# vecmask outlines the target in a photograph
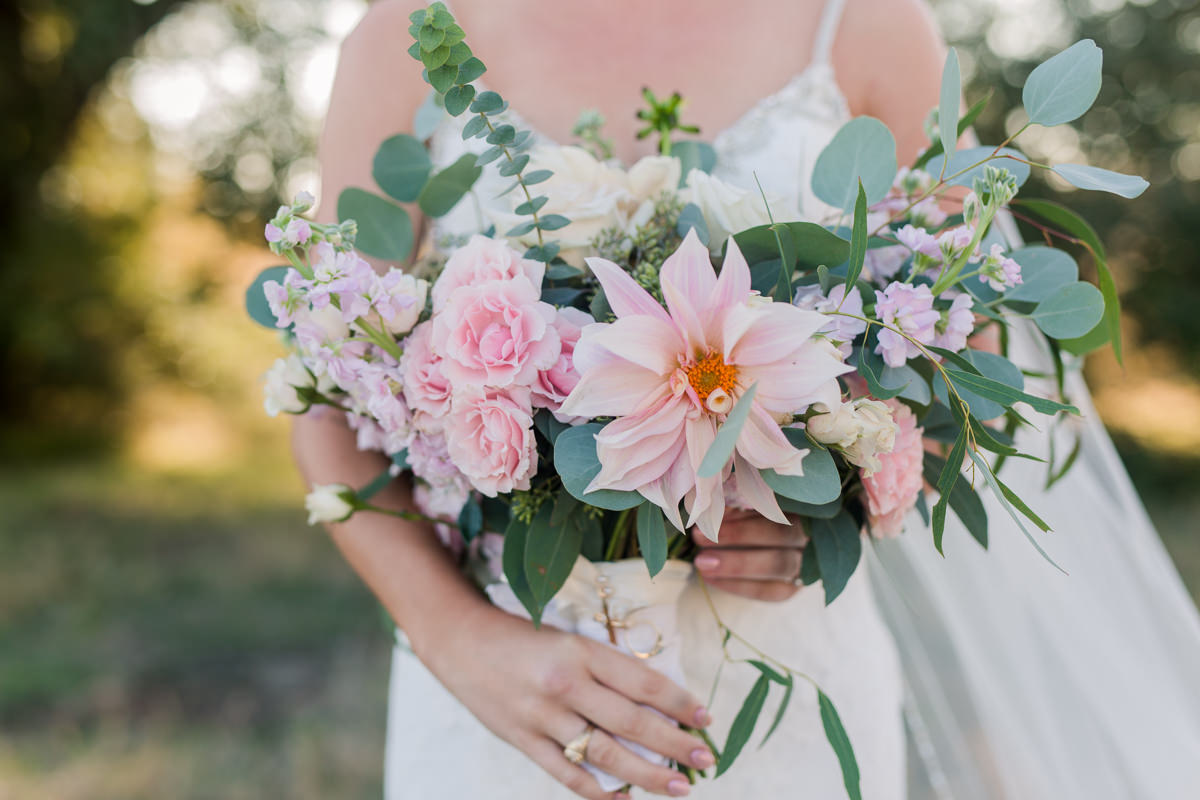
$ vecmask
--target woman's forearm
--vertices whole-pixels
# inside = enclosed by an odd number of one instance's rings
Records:
[[[328,529],[345,558],[384,605],[398,626],[407,633],[418,656],[428,664],[437,655],[439,641],[454,634],[456,626],[449,623],[474,615],[487,602],[462,574],[430,525],[362,511],[343,523],[328,524]],[[293,448],[298,467],[308,485],[342,483],[358,489],[368,484],[388,465],[382,455],[358,451],[354,436],[339,413],[320,412],[297,417],[293,427]],[[398,478],[373,497],[372,504],[395,510],[414,510],[408,481]]]

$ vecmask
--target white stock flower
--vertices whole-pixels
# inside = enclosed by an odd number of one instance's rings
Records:
[[[878,456],[892,452],[898,428],[887,405],[880,401],[867,398],[859,398],[826,412],[809,417],[806,430],[819,442],[840,449],[850,463],[863,469],[868,477],[883,466]]]
[[[314,386],[314,377],[305,367],[299,356],[293,354],[284,359],[277,359],[265,375],[264,407],[268,416],[275,417],[280,413],[299,414],[309,409],[309,403],[300,397],[298,389],[310,388]]]
[[[354,513],[355,508],[351,500],[355,494],[351,488],[343,484],[316,485],[305,499],[305,508],[309,512],[308,524],[312,525],[322,522],[339,522],[347,519]]]
[[[776,222],[791,220],[796,216],[784,214],[785,204],[783,200],[769,195],[770,215],[761,193],[747,190],[729,184],[698,169],[692,169],[687,176],[687,189],[681,193],[682,199],[698,206],[708,227],[710,251],[718,253],[729,236],[752,227],[770,224],[772,214]]]

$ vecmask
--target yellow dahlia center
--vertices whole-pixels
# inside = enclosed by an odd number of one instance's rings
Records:
[[[736,367],[725,363],[719,353],[713,352],[700,359],[685,369],[689,383],[695,391],[701,403],[706,405],[710,395],[717,390],[726,397],[731,397],[737,385],[738,372]]]

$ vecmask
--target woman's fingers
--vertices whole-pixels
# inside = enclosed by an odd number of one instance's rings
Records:
[[[731,579],[757,581],[776,581],[793,582],[800,573],[802,558],[801,549],[768,548],[754,549],[709,548],[698,554],[693,562],[696,568],[706,580]]]
[[[587,763],[620,780],[654,793],[681,796],[680,787],[688,785],[686,779],[681,773],[662,765],[653,764],[624,746],[600,726],[603,724],[593,718],[592,723],[596,725],[588,739],[583,758]],[[561,742],[563,748],[586,731],[588,724],[580,715],[564,711],[560,714],[554,713],[549,732],[551,739]]]
[[[614,691],[598,683],[594,683],[582,689],[574,701],[574,710],[608,732],[644,746],[653,751],[678,762],[700,769],[706,769],[715,763],[714,757],[702,740],[682,730],[677,723],[643,706],[638,705]]]
[[[615,793],[603,791],[594,777],[581,767],[569,762],[563,752],[564,745],[559,744],[551,739],[539,737],[535,740],[527,743],[521,749],[544,770],[568,789],[576,794],[589,800],[612,800]]]
[[[589,642],[590,655],[589,668],[593,676],[605,685],[634,702],[652,707],[683,724],[692,727],[707,727],[711,722],[711,715],[692,694],[670,679],[630,656],[626,655],[599,643]]]
[[[718,543],[711,540],[694,528],[692,533],[694,540],[700,548],[723,547],[803,547],[807,542],[807,537],[801,524],[781,525],[756,515],[742,518],[726,519],[721,526]]]

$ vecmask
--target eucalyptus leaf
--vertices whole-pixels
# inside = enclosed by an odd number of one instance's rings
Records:
[[[541,608],[534,598],[525,573],[525,555],[526,539],[529,526],[514,517],[510,521],[503,538],[502,564],[504,576],[514,594],[530,614],[535,627],[540,626],[541,616]]]
[[[710,173],[716,164],[717,158],[716,152],[712,146],[705,142],[694,140],[679,141],[671,144],[671,155],[677,158],[681,163],[681,173],[680,186],[686,185],[688,173],[693,169],[698,169],[705,173]]]
[[[663,513],[658,506],[647,501],[638,506],[636,520],[638,545],[651,577],[656,576],[664,566],[667,558],[668,548],[666,524]]]
[[[852,227],[851,243],[846,280],[847,290],[854,285],[862,271],[866,256],[868,235],[867,228],[868,207],[864,188],[860,179],[858,186],[857,197],[855,203]]]
[[[694,230],[697,237],[704,245],[708,246],[710,236],[707,224],[699,207],[694,203],[688,203],[681,210],[675,231],[682,237],[686,237],[688,232]]]
[[[1073,164],[1060,164],[1052,167],[1053,171],[1077,188],[1109,192],[1130,199],[1140,196],[1150,184],[1139,176],[1120,173],[1093,166]]]
[[[287,274],[291,267],[285,265],[270,267],[262,271],[248,287],[245,294],[245,308],[252,320],[262,326],[273,330],[277,330],[277,320],[271,309],[264,292],[265,283],[273,281],[283,284]]]
[[[788,674],[784,693],[777,710],[771,725],[759,746],[760,748],[765,745],[777,729],[783,718],[789,706],[793,694],[794,686],[794,680],[792,676]]]
[[[812,222],[780,223],[787,226],[795,245],[797,262],[800,267],[815,268],[820,265],[835,266],[845,263],[850,253],[850,242],[824,227]],[[771,225],[762,225],[740,232],[733,237],[739,249],[750,265],[778,258],[778,245]]]
[[[838,713],[832,702],[824,692],[818,688],[818,696],[820,715],[826,736],[836,755],[842,772],[844,785],[851,800],[862,800],[859,769],[853,749],[847,733]]]
[[[338,199],[337,210],[339,221],[355,220],[357,224],[356,248],[366,254],[383,260],[400,262],[408,259],[414,240],[411,219],[405,209],[377,195],[354,187],[343,190]]]
[[[379,147],[373,162],[373,176],[377,184],[391,197],[400,202],[412,202],[417,199],[432,169],[432,163],[422,141],[406,134],[399,134],[386,139]]]
[[[841,484],[838,470],[830,452],[826,449],[805,441],[801,444],[793,442],[796,446],[809,448],[809,452],[802,461],[803,476],[781,475],[770,469],[761,470],[761,475],[768,486],[780,496],[803,503],[818,506],[832,502],[840,496]],[[785,434],[793,434],[794,429],[785,429]],[[804,437],[803,431],[794,431]]]
[[[1118,362],[1122,360],[1120,321],[1120,303],[1115,281],[1107,263],[1106,251],[1094,229],[1073,211],[1059,204],[1044,200],[1022,199],[1019,203],[1020,207],[1035,214],[1082,241],[1093,254],[1097,268],[1099,287],[1105,301],[1104,324]]]
[[[716,777],[719,777],[729,769],[751,737],[766,700],[769,690],[770,679],[764,674],[757,679],[743,703],[731,726],[726,743],[716,766]]]
[[[444,100],[444,105],[446,112],[453,116],[458,116],[467,110],[475,95],[475,87],[469,85],[457,85],[452,87],[445,93]]]
[[[898,392],[896,396],[908,399],[922,406],[927,405],[931,402],[932,397],[929,384],[922,375],[912,367],[906,364],[900,367],[890,367],[885,364],[878,375],[878,383],[889,391],[894,390]]]
[[[454,84],[459,71],[459,67],[444,64],[436,68],[426,72],[429,82],[435,90],[440,94],[445,94]]]
[[[433,175],[425,185],[417,199],[418,204],[424,213],[432,217],[440,217],[449,212],[472,187],[483,170],[475,164],[476,158],[473,154],[465,154],[449,166]]]
[[[1031,316],[1039,328],[1047,335],[1057,339],[1069,339],[1085,335],[1101,321],[1104,311],[1104,300],[1100,291],[1087,282],[1075,282],[1062,287],[1038,304]]]
[[[753,399],[757,391],[757,382],[744,392],[727,416],[717,433],[712,443],[705,454],[697,471],[697,476],[701,478],[710,478],[720,474],[732,456],[735,446],[752,407]]]
[[[975,372],[1018,390],[1024,389],[1024,378],[1019,368],[1009,360],[997,354],[973,350],[967,350],[955,356],[959,359],[958,366],[968,372]],[[956,383],[955,387],[961,397],[968,405],[973,415],[981,420],[990,420],[1003,415],[1005,406],[1001,403],[970,390],[970,388]],[[951,403],[942,373],[938,370],[933,379],[934,393],[944,406],[950,407]]]
[[[809,534],[814,546],[824,588],[826,605],[830,604],[842,591],[859,564],[862,551],[862,543],[858,526],[847,512],[843,511],[830,520],[814,519],[809,527]]]
[[[471,57],[459,64],[455,82],[461,85],[473,82],[483,75],[487,71],[484,65],[477,57]]]
[[[642,495],[632,492],[601,490],[585,493],[586,488],[600,471],[601,465],[597,456],[595,436],[605,427],[599,423],[589,423],[571,428],[560,433],[554,443],[554,466],[561,478],[565,489],[574,497],[596,507],[612,510],[623,510],[635,507],[643,501]]]
[[[485,114],[489,114],[497,112],[504,106],[504,102],[501,96],[493,91],[485,91],[478,94],[470,106],[470,111],[474,113]],[[468,65],[466,63],[460,67],[460,71]]]
[[[897,171],[896,147],[894,138],[887,126],[872,117],[861,116],[851,120],[842,126],[818,157],[812,172],[811,187],[817,198],[838,209],[848,212],[853,208],[857,195],[857,182],[861,180],[869,205],[883,200],[889,190]]]
[[[571,524],[559,526],[552,525],[553,505],[547,502],[543,504],[534,517],[526,535],[525,552],[525,577],[529,585],[534,601],[540,609],[544,609],[554,595],[559,591],[576,563],[582,548],[582,527]]]
[[[1101,88],[1102,53],[1093,40],[1085,39],[1076,43],[1037,66],[1028,77],[1022,90],[1022,101],[1030,122],[1047,126],[1052,126],[1072,121],[1083,115],[1093,104]]]
[[[1022,283],[1008,291],[1004,296],[1005,302],[1012,301],[1040,302],[1065,285],[1075,282],[1078,278],[1078,267],[1074,259],[1063,250],[1042,245],[1033,245],[1010,253],[1009,256],[1021,266]]]
[[[1065,570],[1055,562],[1041,546],[1033,535],[1026,527],[1015,508],[1001,488],[999,481],[990,468],[983,457],[972,451],[970,456],[992,489],[994,494],[1021,531],[1039,554],[1049,563],[1063,573],[1067,574]]]
[[[955,152],[957,140],[957,125],[961,94],[961,80],[959,60],[955,48],[949,47],[942,74],[939,98],[938,126],[940,139],[944,154],[951,155]]]
[[[955,369],[948,369],[947,372],[955,383],[964,387],[977,394],[1007,407],[1019,402],[1025,402],[1040,413],[1053,414],[1063,411],[1079,414],[1079,410],[1074,406],[1031,395],[993,379]]]
[[[432,90],[426,93],[425,99],[416,111],[413,121],[413,132],[418,140],[425,141],[431,137],[445,115],[445,110],[439,103],[439,94]]]

